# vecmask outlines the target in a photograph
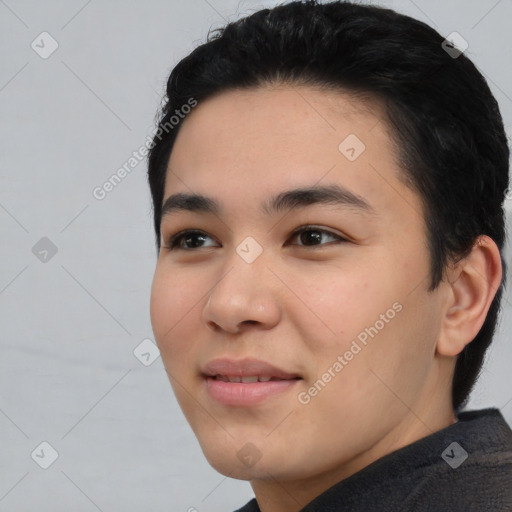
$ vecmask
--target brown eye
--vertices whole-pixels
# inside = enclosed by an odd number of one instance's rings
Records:
[[[298,238],[301,243],[296,245],[305,247],[322,246],[328,243],[321,243],[323,238],[327,237],[331,237],[334,241],[339,242],[344,242],[349,241],[344,238],[336,234],[326,230],[313,226],[303,226],[294,232],[291,239]]]
[[[205,233],[201,231],[195,230],[186,230],[188,231],[183,231],[171,237],[166,247],[170,250],[175,250],[179,249],[186,250],[193,250],[198,248],[209,247],[209,246],[203,245],[206,239],[214,240]]]

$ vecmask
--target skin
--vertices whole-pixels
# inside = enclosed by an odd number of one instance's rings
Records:
[[[483,235],[467,258],[447,268],[447,276],[434,292],[428,292],[430,264],[423,211],[419,196],[402,182],[383,114],[376,102],[358,100],[343,93],[282,84],[255,89],[224,92],[199,104],[183,122],[169,161],[164,198],[179,192],[204,194],[220,201],[223,211],[218,215],[182,211],[163,217],[161,226],[162,244],[151,293],[151,319],[156,340],[175,395],[210,464],[223,475],[250,481],[262,512],[296,512],[328,488],[385,455],[456,422],[451,401],[451,385],[456,357],[480,330],[501,278],[499,252],[493,241]],[[292,389],[252,407],[230,407],[214,401],[207,392],[200,369],[213,358],[224,357],[239,359],[246,356],[262,359],[303,378]],[[285,190],[314,185],[339,184],[366,200],[375,212],[367,213],[347,206],[311,205],[295,211],[267,216],[260,211],[259,203]],[[397,302],[403,307],[306,405],[298,400],[350,347],[358,334],[374,324]],[[355,134],[367,147],[354,162],[349,161],[337,147],[350,134]],[[183,229],[201,229],[206,238],[182,243],[183,249],[168,249],[168,239]],[[250,265],[235,250],[250,235],[264,248],[262,254]],[[349,240],[341,242],[326,232],[311,242],[292,232],[309,223]],[[248,442],[260,459],[249,468],[236,454]]]

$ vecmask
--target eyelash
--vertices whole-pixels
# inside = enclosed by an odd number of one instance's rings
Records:
[[[206,247],[192,248],[179,247],[179,242],[188,235],[204,235],[209,238],[214,239],[201,230],[184,230],[170,237],[168,243],[163,247],[169,250],[176,250],[193,251],[204,248]],[[294,238],[303,232],[314,231],[320,233],[329,235],[337,239],[337,243],[349,242],[349,240],[328,230],[322,229],[312,225],[305,225],[295,230],[290,236],[290,238]],[[305,245],[299,245],[299,247],[313,248],[327,245],[329,244],[318,244],[309,246]]]

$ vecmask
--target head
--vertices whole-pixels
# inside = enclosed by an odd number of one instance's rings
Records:
[[[502,254],[505,235],[503,203],[508,185],[508,145],[498,106],[483,77],[464,53],[453,59],[442,47],[444,38],[426,24],[384,8],[340,2],[324,3],[294,2],[261,11],[218,30],[174,68],[167,83],[167,97],[149,155],[149,176],[159,257],[152,290],[151,315],[156,339],[179,403],[213,466],[227,475],[235,459],[226,453],[227,446],[263,454],[262,461],[251,467],[240,464],[232,477],[263,478],[281,463],[286,445],[315,441],[312,448],[290,457],[290,467],[279,470],[285,479],[307,459],[321,473],[379,444],[384,451],[408,440],[408,430],[435,429],[436,412],[463,408],[477,379],[496,326],[505,272]],[[250,407],[221,404],[209,396],[204,372],[208,362],[217,357],[243,358],[257,356],[299,377],[289,389]],[[219,208],[197,199],[167,201],[174,194],[202,195],[217,200]],[[168,240],[187,229],[202,232],[182,237],[171,250]],[[294,229],[314,224],[313,231],[294,235]],[[333,451],[333,438],[348,442]]]

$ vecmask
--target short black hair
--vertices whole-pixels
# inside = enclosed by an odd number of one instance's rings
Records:
[[[464,53],[458,55],[448,51],[444,37],[424,23],[386,8],[340,1],[319,4],[316,0],[305,0],[281,4],[271,9],[264,9],[208,33],[207,41],[195,49],[174,67],[167,82],[167,94],[148,156],[148,178],[152,196],[157,247],[160,248],[160,224],[167,165],[182,120],[175,115],[193,100],[199,102],[225,91],[260,87],[270,84],[306,85],[371,97],[379,101],[384,108],[397,150],[397,160],[403,181],[419,194],[422,201],[431,263],[430,290],[436,289],[448,264],[468,255],[480,235],[488,235],[498,245],[504,270],[503,246],[505,239],[505,221],[503,204],[508,187],[509,149],[500,111],[485,79]],[[458,356],[452,386],[452,404],[456,411],[464,406],[481,371],[485,353],[491,342],[496,327],[506,271],[480,331]]]

